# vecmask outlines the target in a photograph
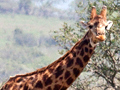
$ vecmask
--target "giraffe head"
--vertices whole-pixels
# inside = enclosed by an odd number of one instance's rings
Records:
[[[91,12],[90,20],[86,25],[89,29],[91,33],[91,35],[90,36],[95,43],[102,41],[104,41],[106,37],[105,34],[105,30],[109,30],[113,23],[112,21],[107,21],[106,16],[107,11],[107,7],[105,6],[103,6],[100,14],[98,15],[97,15],[95,6],[93,6]]]

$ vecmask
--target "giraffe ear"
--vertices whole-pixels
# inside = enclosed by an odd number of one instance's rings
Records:
[[[113,23],[113,22],[109,20],[110,21],[107,21],[106,31],[107,29],[108,31],[111,27]]]
[[[107,8],[108,7],[104,6],[103,5],[102,10],[100,14],[104,19],[105,20],[106,20]]]
[[[80,21],[81,26],[86,29],[87,27],[88,29],[88,24],[84,21]]]
[[[91,12],[90,20],[95,19],[93,18],[97,15],[95,6],[93,6]]]

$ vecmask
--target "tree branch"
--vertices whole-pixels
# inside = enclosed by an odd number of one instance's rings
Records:
[[[94,71],[94,73],[95,73],[102,77],[110,84],[111,84],[111,81],[105,76],[97,71]]]

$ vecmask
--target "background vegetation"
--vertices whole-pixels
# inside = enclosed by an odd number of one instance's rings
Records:
[[[120,0],[100,0],[96,1],[92,0],[39,0],[0,0],[0,83],[1,85],[11,76],[18,74],[22,74],[28,72],[30,72],[47,65],[57,59],[68,50],[85,34],[86,30],[78,23],[82,20],[88,21],[91,8],[91,6],[95,5],[99,13],[102,6],[105,5],[108,7],[108,11],[107,18],[115,23],[110,30],[111,31],[106,31],[107,39],[105,42],[100,43],[96,49],[96,52],[91,59],[89,63],[80,77],[74,83],[68,90],[97,90],[95,89],[104,90],[109,90],[111,89],[116,90],[120,90]]]

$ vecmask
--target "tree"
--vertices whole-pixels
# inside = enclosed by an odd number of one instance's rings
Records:
[[[32,4],[32,0],[20,0],[19,5],[19,10],[21,11],[23,8],[25,10],[25,14],[29,15],[31,8]]]
[[[89,18],[85,18],[89,16],[90,12],[92,6],[96,6],[97,9],[102,9],[101,8],[101,6],[106,5],[108,10],[107,18],[113,21],[115,23],[109,31],[106,31],[106,36],[107,38],[105,42],[100,43],[96,49],[95,53],[92,57],[89,63],[85,69],[84,72],[88,73],[87,76],[80,80],[76,80],[76,82],[72,85],[74,89],[79,90],[86,90],[97,89],[106,90],[110,88],[112,89],[119,90],[120,90],[120,51],[120,8],[119,1],[117,0],[109,0],[104,1],[104,0],[93,1],[87,0],[87,5],[85,5],[79,0],[75,0],[80,3],[77,6],[77,12],[80,17],[80,19],[76,23],[74,27],[70,26],[66,23],[64,23],[63,27],[58,31],[54,31],[55,35],[54,38],[58,43],[58,45],[62,47],[62,50],[58,53],[62,54],[66,51],[70,49],[70,47],[74,45],[76,41],[78,41],[82,36],[83,38],[83,33],[85,33],[86,32],[84,28],[79,24],[80,20],[84,20],[88,22]],[[99,11],[101,10],[97,10]]]

